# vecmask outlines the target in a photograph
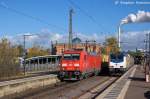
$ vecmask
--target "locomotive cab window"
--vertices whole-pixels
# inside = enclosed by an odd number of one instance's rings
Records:
[[[64,60],[79,60],[80,58],[80,54],[64,54]]]
[[[111,61],[115,61],[116,59],[116,55],[112,54],[111,54],[110,58],[111,56]]]
[[[80,58],[80,54],[72,54],[72,59],[75,60],[79,60]]]
[[[124,55],[123,54],[119,54],[117,55],[113,54],[109,57],[111,57],[111,61],[113,62],[117,62],[115,61],[119,62],[123,61]]]
[[[123,61],[123,57],[124,58],[122,54],[120,54],[119,56],[118,54],[118,59],[119,61]]]
[[[71,58],[71,54],[64,54],[64,59],[66,60],[70,60]]]

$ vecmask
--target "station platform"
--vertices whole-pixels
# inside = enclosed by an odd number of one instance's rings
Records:
[[[144,70],[142,66],[138,65],[136,68],[136,70],[134,76],[129,78],[130,80],[131,78],[131,82],[127,91],[125,95],[124,99],[150,99],[150,82],[145,82],[145,77]]]
[[[58,82],[60,82],[60,81],[57,77],[57,75],[51,74],[50,75],[46,75],[31,77],[24,78],[12,80],[0,82],[0,99],[4,97],[4,99],[11,99],[15,98],[16,99],[15,96],[16,96],[23,93],[24,92],[29,92],[35,89],[40,88],[41,88],[55,84]]]
[[[145,75],[143,67],[139,65],[135,65],[120,78],[112,85],[106,90],[95,99],[150,99],[150,82],[146,82],[145,79]]]

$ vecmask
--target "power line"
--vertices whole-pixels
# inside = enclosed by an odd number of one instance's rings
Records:
[[[94,23],[99,27],[104,29],[105,30],[101,24],[97,23],[97,22],[93,16],[87,13],[88,12],[84,10],[78,5],[71,0],[68,0],[68,2],[72,5],[77,8],[86,16]]]
[[[31,15],[25,13],[17,10],[13,8],[8,7],[2,4],[0,4],[0,7],[4,8],[11,12],[17,13],[18,14],[29,18],[39,22],[47,25],[54,28],[67,32],[65,31],[67,30],[59,26],[57,26],[53,24],[51,24],[44,20]]]

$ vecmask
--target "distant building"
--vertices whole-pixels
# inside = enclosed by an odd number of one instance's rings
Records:
[[[78,44],[82,42],[80,38],[77,37],[73,39],[72,42],[74,44]]]
[[[72,42],[72,48],[74,49],[78,49],[87,50],[88,52],[92,52],[101,53],[101,49],[100,51],[101,47],[100,44],[96,44],[95,42],[91,42],[87,41],[88,42],[83,43],[80,38],[77,37],[73,39]],[[52,53],[53,51],[52,55],[53,54],[61,55],[64,51],[69,49],[69,48],[68,44],[64,43],[57,43],[57,42],[54,44],[52,44]]]

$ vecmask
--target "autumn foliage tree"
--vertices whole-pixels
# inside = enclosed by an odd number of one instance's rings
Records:
[[[49,55],[50,54],[49,49],[45,49],[39,46],[35,46],[33,47],[28,49],[27,54],[27,58],[32,57],[41,56],[45,55]]]
[[[3,38],[2,40],[1,38],[0,45],[0,78],[3,77],[7,77],[15,75],[19,73],[19,60],[18,62],[19,51],[17,47],[17,46],[10,45],[12,44],[5,38]]]
[[[107,45],[110,49],[110,53],[118,53],[119,51],[117,39],[114,37],[110,37],[106,39],[106,47]]]
[[[0,40],[0,79],[8,77],[17,76],[19,74],[21,74],[20,64],[19,61],[19,57],[22,57],[23,55],[23,47],[22,45],[18,45],[12,44],[11,43],[8,39],[4,38]],[[33,47],[28,49],[27,53],[27,57],[26,58],[37,56],[41,56],[50,54],[49,49],[45,49],[39,46],[33,46]]]

